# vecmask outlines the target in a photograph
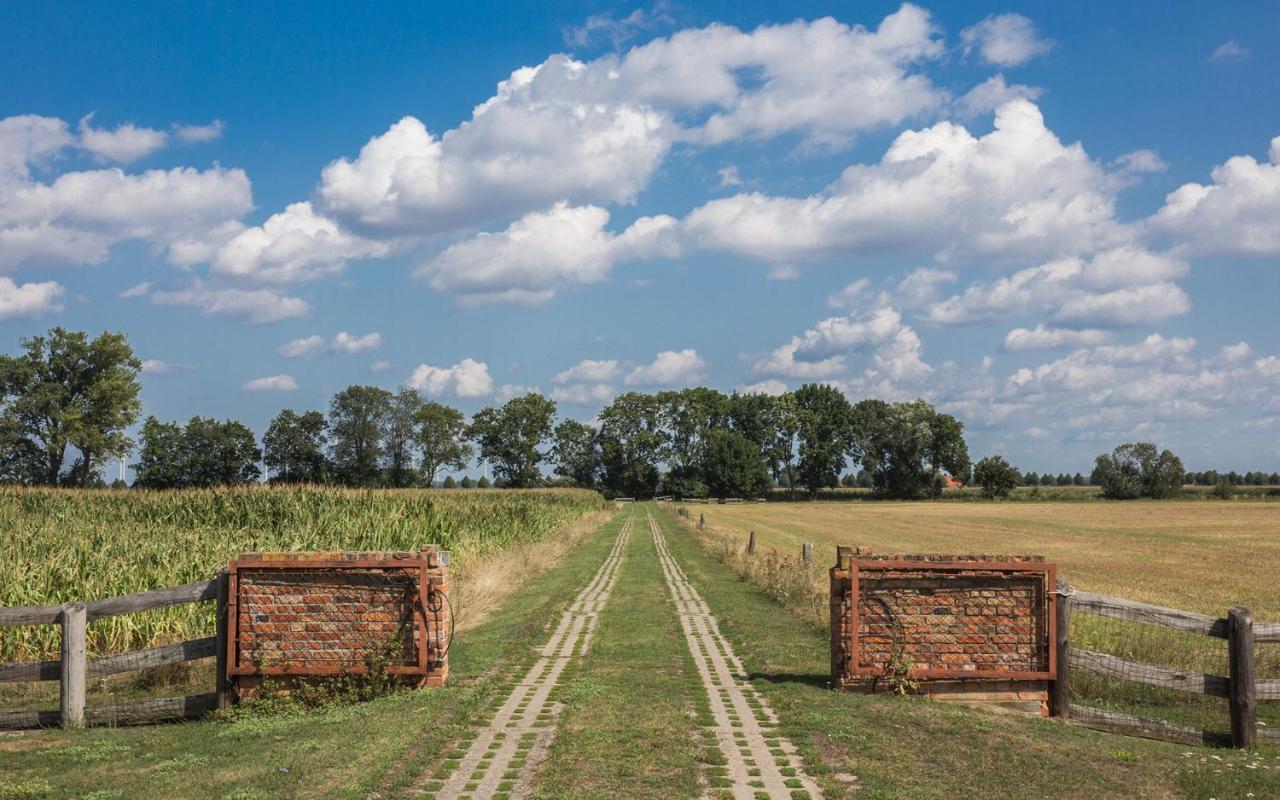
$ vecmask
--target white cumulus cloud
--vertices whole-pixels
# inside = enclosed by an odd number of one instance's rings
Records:
[[[34,317],[61,310],[64,288],[56,282],[47,282],[18,284],[11,278],[0,276],[0,321],[21,317]]]
[[[168,136],[164,131],[135,126],[131,123],[125,123],[112,130],[95,128],[90,124],[94,114],[90,113],[79,121],[79,147],[103,159],[120,163],[129,163],[152,153],[162,148],[167,144]]]
[[[574,366],[558,373],[553,378],[553,382],[557,384],[576,383],[598,383],[610,381],[617,377],[621,371],[617,360],[602,360],[584,359]]]
[[[1032,21],[1016,12],[989,16],[978,23],[961,31],[961,41],[966,53],[976,50],[986,62],[1002,66],[1017,66],[1051,50],[1054,44],[1040,35]]]
[[[694,384],[704,379],[706,363],[694,349],[684,349],[679,351],[665,351],[658,353],[653,362],[635,368],[625,377],[625,384],[629,386],[672,386]]]
[[[241,387],[243,391],[250,392],[279,391],[294,391],[299,388],[295,379],[291,376],[283,374],[248,380]]]
[[[312,308],[305,300],[280,294],[274,290],[264,289],[249,290],[232,288],[215,288],[197,281],[185,288],[170,290],[155,291],[150,296],[150,302],[159,305],[182,305],[196,307],[211,315],[238,317],[254,324],[264,324],[309,314]]]
[[[408,385],[433,397],[450,395],[462,398],[472,398],[485,396],[494,392],[494,383],[489,373],[487,364],[465,357],[460,362],[449,367],[440,367],[422,364],[415,369],[407,382]]]

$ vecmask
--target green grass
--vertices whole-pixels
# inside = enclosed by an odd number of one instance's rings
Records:
[[[539,775],[533,796],[540,798],[694,798],[700,793],[698,763],[704,752],[697,735],[699,722],[706,722],[704,695],[667,590],[643,512],[636,508],[634,525],[615,587],[600,617],[590,650],[581,668],[571,673],[564,687],[565,708],[554,743]]]
[[[1280,796],[1280,750],[1269,749],[1250,754],[1193,748],[1102,733],[1055,722],[953,707],[924,699],[828,691],[826,687],[829,669],[826,631],[785,613],[760,587],[744,581],[704,550],[695,534],[668,515],[660,515],[670,548],[718,618],[726,635],[782,721],[784,732],[800,747],[830,798],[1060,798],[1184,797],[1197,799],[1243,797],[1250,791],[1258,798]],[[1269,770],[1247,768],[1253,762],[1272,766]]]
[[[611,547],[618,526],[615,519],[550,570],[530,581],[519,594],[480,626],[459,636],[451,653],[451,673],[448,687],[389,695],[371,702],[296,713],[127,729],[97,729],[80,732],[48,731],[0,738],[0,797],[81,798],[95,791],[114,792],[129,800],[181,797],[218,798],[365,798],[372,792],[393,793],[409,784],[467,735],[471,725],[483,720],[494,700],[516,679],[548,636],[547,623],[558,616],[595,571]]]

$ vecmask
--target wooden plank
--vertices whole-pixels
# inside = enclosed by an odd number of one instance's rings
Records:
[[[1269,730],[1265,731],[1259,731],[1259,737],[1264,741],[1280,743],[1280,730]]]
[[[1257,736],[1257,719],[1256,680],[1254,666],[1254,640],[1252,614],[1249,609],[1242,607],[1232,607],[1228,613],[1229,627],[1228,643],[1230,683],[1229,710],[1230,714],[1232,746],[1241,749],[1249,749],[1256,746]]]
[[[1255,623],[1254,628],[1254,638],[1256,643],[1280,643],[1280,623],[1267,623],[1265,624]]]
[[[52,605],[21,607],[0,608],[0,626],[36,625],[41,624],[55,624],[59,622],[62,608],[61,604]]]
[[[1206,615],[1080,591],[1076,591],[1071,599],[1074,611],[1132,621],[1225,639],[1227,635],[1227,620]]]
[[[1064,594],[1067,585],[1063,582],[1058,581],[1055,588],[1058,593],[1055,608],[1056,623],[1053,644],[1055,655],[1056,677],[1051,686],[1050,697],[1050,710],[1052,716],[1063,719],[1068,718],[1070,713],[1070,701],[1069,682],[1070,660],[1069,655],[1071,651],[1069,640],[1071,598]]]
[[[61,666],[60,683],[60,720],[63,728],[79,728],[84,726],[85,720],[86,668],[86,645],[85,641],[87,614],[86,606],[82,604],[68,604],[63,608],[62,617]]]
[[[46,710],[40,711],[0,712],[0,730],[20,730],[57,727],[60,723],[61,716],[59,710]]]
[[[1160,687],[1224,698],[1229,696],[1230,680],[1223,676],[1183,670],[1171,669],[1077,648],[1071,648],[1069,652],[1069,663],[1071,667],[1088,670],[1113,677]]]
[[[176,605],[203,602],[216,599],[217,580],[192,583],[180,586],[153,590],[129,595],[94,601],[87,604],[89,620],[156,609]]]
[[[1280,679],[1269,679],[1256,681],[1256,698],[1259,700],[1280,700]]]
[[[160,608],[175,605],[213,600],[216,595],[216,580],[193,583],[93,601],[86,604],[89,620]],[[40,606],[0,608],[0,627],[7,626],[45,624],[58,624],[63,605],[45,605]]]
[[[204,637],[183,642],[93,659],[89,662],[87,673],[89,677],[101,677],[118,673],[151,668],[171,664],[212,657],[216,654],[216,637]]]
[[[61,674],[61,661],[39,661],[37,662],[20,662],[5,664],[0,664],[0,683],[11,682],[44,681],[60,680]]]
[[[213,692],[169,698],[152,699],[110,706],[87,709],[87,719],[91,725],[131,725],[200,717],[217,708],[217,695]]]
[[[1213,745],[1221,745],[1227,742],[1226,737],[1204,731],[1163,722],[1153,721],[1115,712],[1075,704],[1071,708],[1070,722],[1103,731],[1196,746],[1208,744]]]

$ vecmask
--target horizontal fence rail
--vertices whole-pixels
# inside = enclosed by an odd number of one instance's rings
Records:
[[[1230,609],[1226,617],[1217,617],[1075,590],[1059,585],[1063,602],[1059,603],[1058,635],[1056,645],[1061,669],[1053,690],[1054,715],[1092,728],[1185,744],[1227,744],[1239,748],[1253,747],[1259,738],[1280,742],[1280,731],[1259,731],[1256,717],[1258,700],[1280,700],[1280,679],[1257,680],[1254,671],[1255,643],[1280,643],[1280,623],[1254,624],[1250,610],[1238,607]],[[1070,646],[1066,631],[1072,613],[1080,612],[1226,640],[1230,675],[1225,676],[1155,665]],[[1076,668],[1114,678],[1227,700],[1231,736],[1072,703],[1069,698],[1069,674]]]
[[[82,603],[9,608],[0,608],[0,626],[55,624],[62,626],[62,653],[58,660],[0,664],[0,682],[37,681],[60,681],[60,708],[55,711],[0,712],[0,730],[57,726],[112,725],[140,724],[200,716],[227,703],[225,676],[227,579],[224,572],[215,579]],[[86,656],[86,626],[88,621],[186,604],[193,604],[216,601],[217,635],[134,651],[92,658]],[[86,680],[201,659],[217,657],[215,692],[179,697],[152,699],[101,707],[85,707]]]

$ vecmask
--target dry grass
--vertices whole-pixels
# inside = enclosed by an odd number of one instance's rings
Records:
[[[709,529],[744,540],[749,531],[756,530],[761,546],[797,555],[803,541],[817,542],[815,560],[824,567],[834,561],[834,545],[868,546],[879,552],[975,552],[1040,554],[1057,563],[1060,576],[1080,589],[1216,615],[1237,604],[1249,606],[1258,621],[1280,621],[1280,598],[1275,577],[1280,574],[1280,504],[1265,502],[1170,502],[969,503],[785,503],[690,506],[692,515],[705,514]]]
[[[600,527],[614,514],[614,508],[594,512],[566,526],[552,538],[513,546],[490,557],[462,565],[453,570],[450,593],[455,615],[455,630],[461,632],[475,627],[484,622],[528,581],[549,569]]]

